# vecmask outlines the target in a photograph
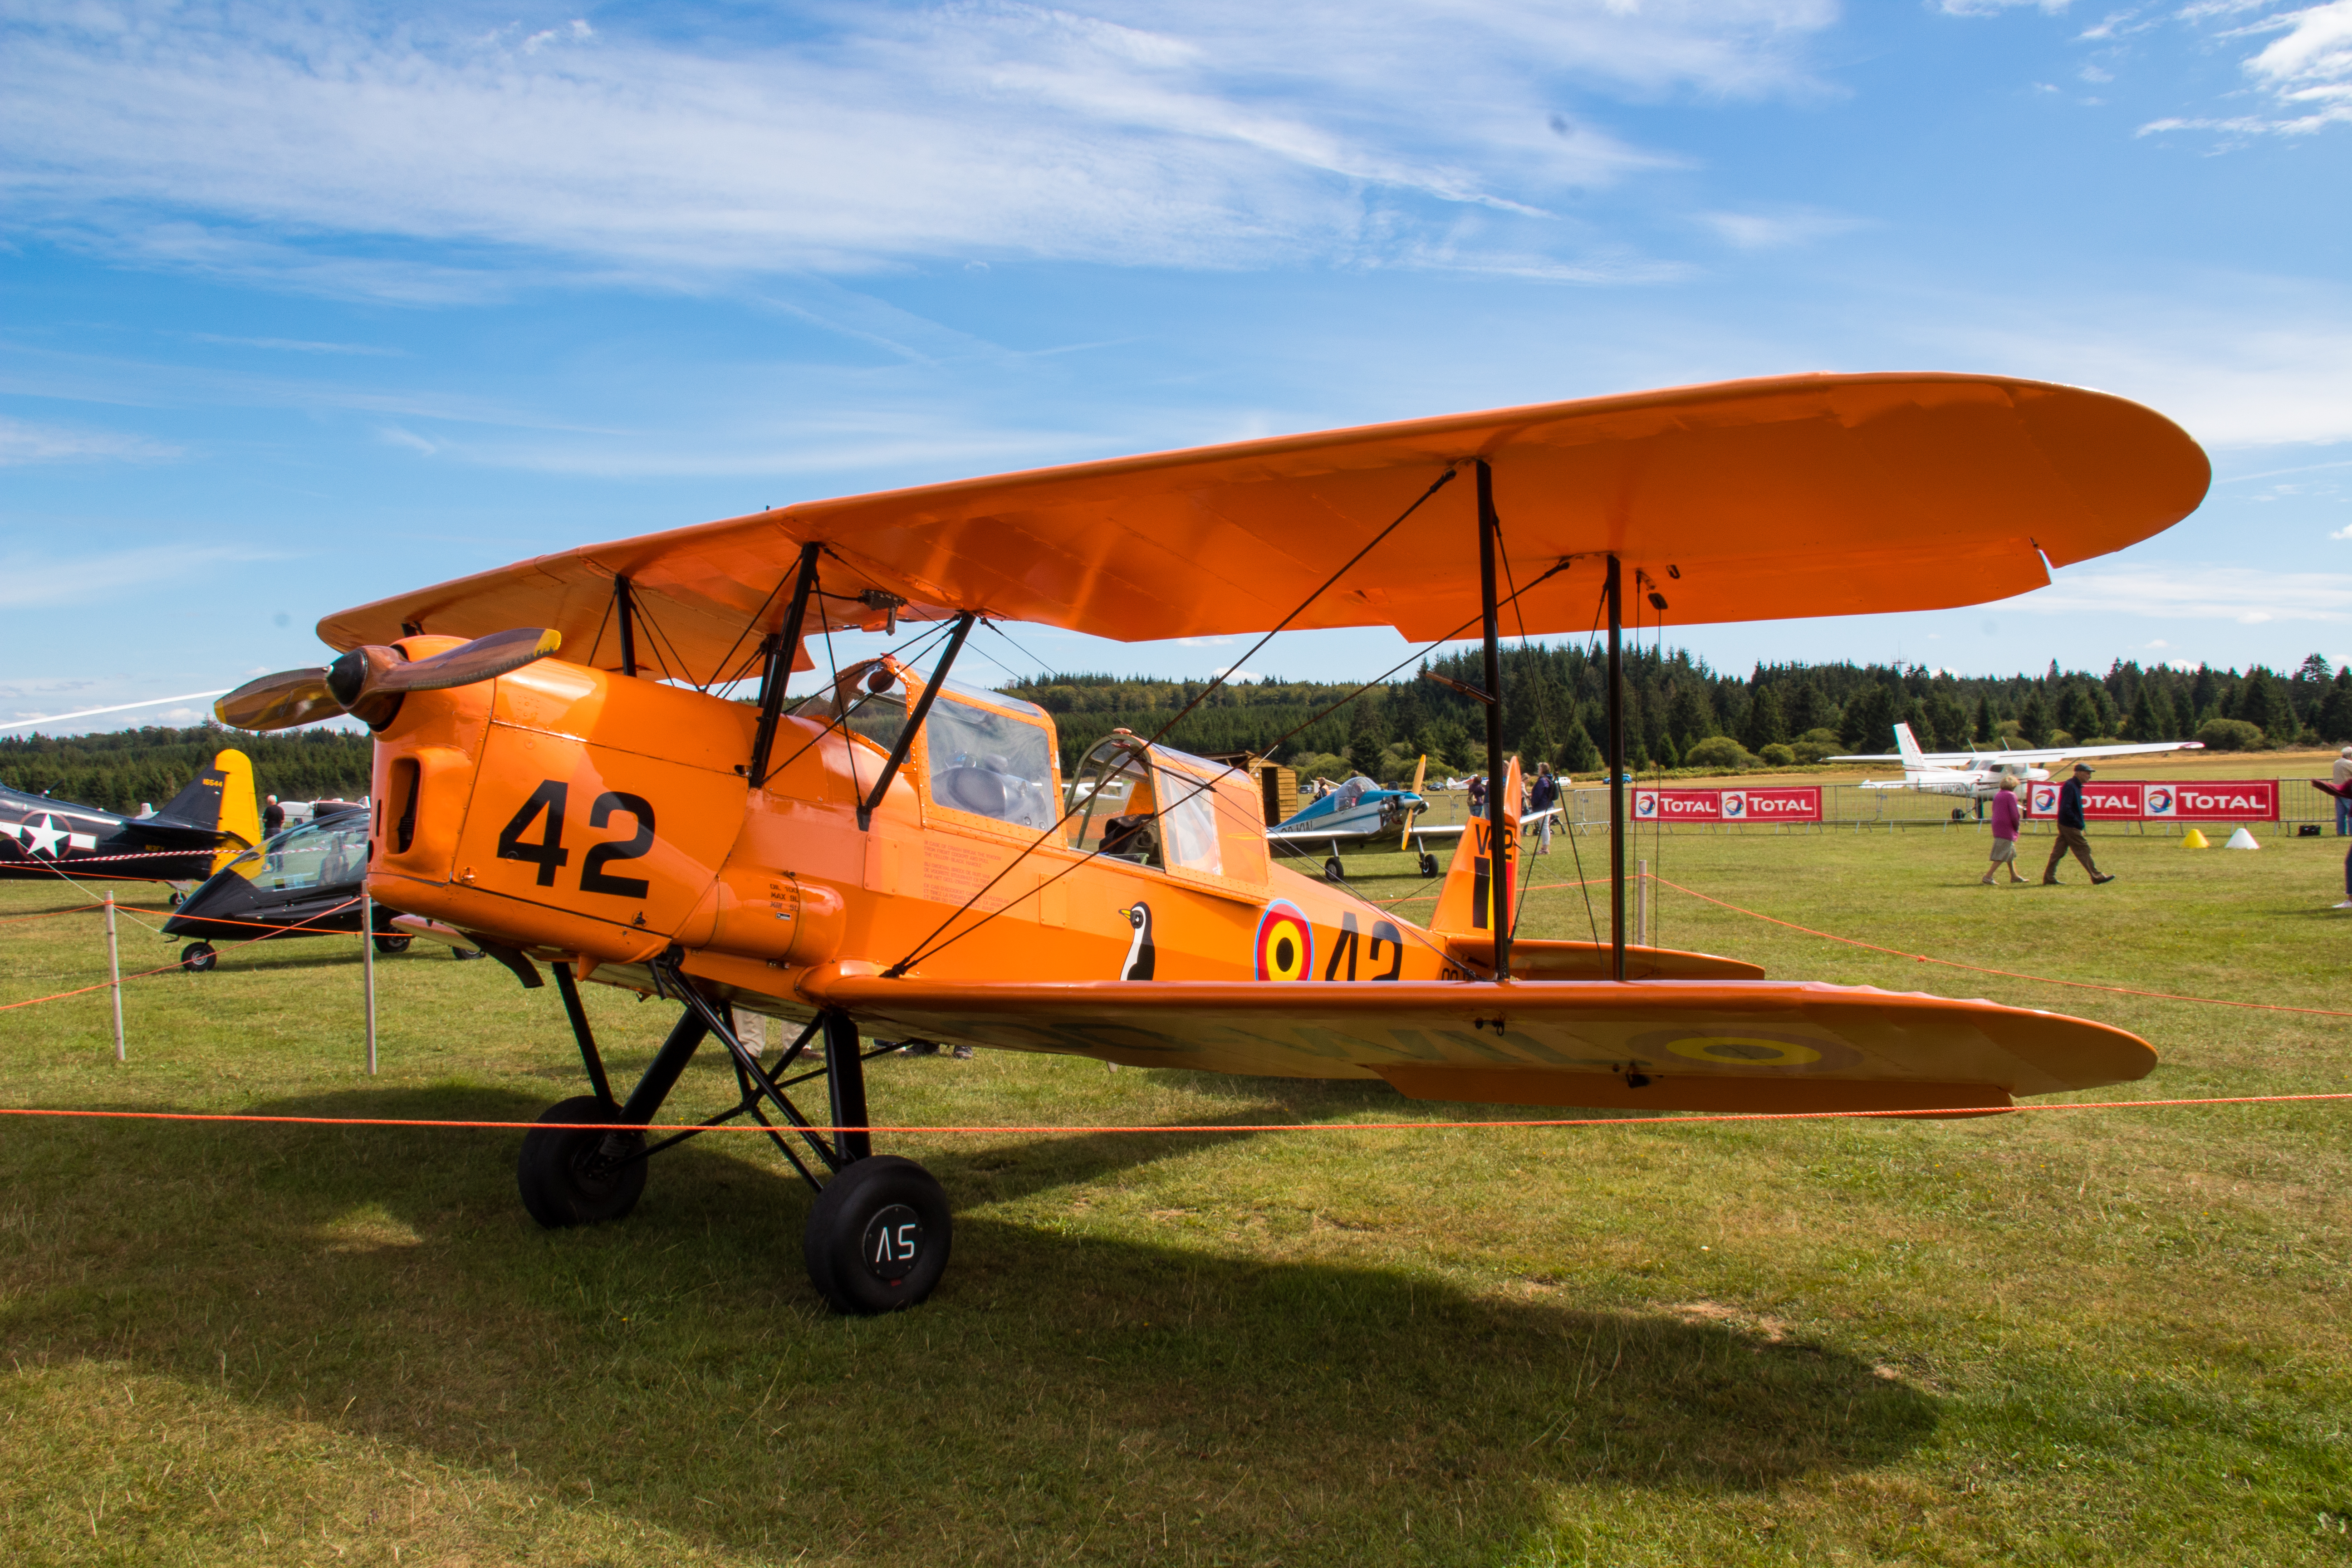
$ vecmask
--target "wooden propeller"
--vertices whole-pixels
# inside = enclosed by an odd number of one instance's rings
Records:
[[[397,648],[371,645],[351,649],[328,667],[283,671],[251,681],[221,698],[214,707],[224,724],[257,732],[281,730],[351,712],[378,728],[390,721],[401,697],[409,691],[447,689],[495,678],[556,652],[562,637],[552,629],[526,628],[492,634],[425,659],[411,661]]]

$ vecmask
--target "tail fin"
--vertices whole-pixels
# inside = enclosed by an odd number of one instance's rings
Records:
[[[210,869],[216,872],[230,858],[260,843],[261,830],[250,761],[240,750],[226,749],[217,753],[212,765],[147,820],[161,827],[182,828],[220,835],[220,843]]]
[[[1433,931],[1490,934],[1496,930],[1495,910],[1499,900],[1507,921],[1516,914],[1517,862],[1521,783],[1518,761],[1514,757],[1507,771],[1503,800],[1498,814],[1490,809],[1489,817],[1473,818],[1457,842],[1430,927]],[[1501,817],[1503,847],[1499,869],[1494,865],[1492,819],[1496,814]]]
[[[1907,722],[1896,722],[1894,727],[1899,751],[1907,770],[1924,770],[1928,766],[1922,750]]]
[[[243,849],[257,847],[263,838],[251,762],[241,751],[231,748],[217,752],[212,772],[221,776],[222,784],[215,826],[225,837],[211,868],[216,872]]]

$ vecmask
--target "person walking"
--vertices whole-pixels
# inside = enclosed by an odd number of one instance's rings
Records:
[[[2352,801],[2352,783],[2345,782],[2344,764],[2340,760],[2337,763],[2337,782],[2331,783],[2315,780],[2310,781],[2316,789],[2337,798],[2340,826],[2343,819],[2342,815],[2347,801]],[[2331,907],[2336,910],[2352,910],[2352,849],[2347,849],[2345,866],[2345,899]],[[2352,753],[2352,748],[2347,748],[2347,753]]]
[[[1992,836],[1989,868],[1982,879],[1983,885],[1995,885],[1997,872],[2006,864],[2011,884],[2024,884],[2028,880],[2018,874],[2016,843],[2023,814],[2016,797],[2017,781],[2015,776],[2003,776],[1990,805],[1990,816]]]
[[[1467,792],[1469,815],[1473,817],[1484,817],[1488,782],[1485,776],[1474,774],[1470,780]]]
[[[2352,744],[2344,747],[2332,767],[2334,792],[2336,796],[2336,830],[2339,837],[2352,837]]]
[[[1558,781],[1551,772],[1548,763],[1538,763],[1538,772],[1530,791],[1530,807],[1539,818],[1538,855],[1548,855],[1551,837],[1552,823],[1551,817],[1543,815],[1556,804],[1559,791]]]
[[[2042,885],[2062,885],[2056,872],[2064,855],[2071,851],[2082,864],[2095,886],[2113,880],[2113,875],[2101,873],[2095,866],[2086,837],[2083,788],[2095,771],[2087,763],[2076,763],[2066,784],[2061,788],[2055,827],[2055,837]]]

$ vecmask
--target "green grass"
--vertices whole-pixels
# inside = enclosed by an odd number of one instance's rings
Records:
[[[751,1142],[709,1139],[661,1158],[634,1217],[591,1232],[541,1233],[515,1201],[514,1132],[7,1121],[0,1138],[0,1555],[12,1563],[2352,1563],[2347,1184],[2352,1110],[2310,1104],[2024,1115],[1984,1121],[1192,1136],[1093,1134],[885,1139],[934,1169],[958,1205],[955,1262],[933,1303],[887,1321],[827,1317],[800,1269],[804,1191]],[[2259,854],[2180,851],[2168,838],[2100,836],[2111,886],[1984,889],[1979,835],[1927,831],[1643,837],[1638,852],[1666,878],[1801,923],[1998,969],[2296,1005],[2346,1008],[2352,923],[2337,914],[2343,841],[2278,839]],[[421,950],[381,964],[383,1075],[363,1077],[353,944],[322,940],[231,952],[212,975],[162,974],[127,987],[131,1061],[115,1064],[104,993],[0,1015],[0,1104],[520,1119],[577,1089],[578,1068],[551,993]],[[2189,1005],[1971,974],[1832,944],[1664,893],[1662,940],[1760,960],[1775,973],[2060,1007],[2142,1032],[2165,1060],[2128,1098],[2352,1090],[2345,1020]],[[908,1122],[1358,1121],[1518,1114],[1405,1102],[1381,1088],[1222,1079],[984,1051],[971,1060],[884,1058],[869,1079],[878,1119]],[[96,916],[0,924],[0,1003],[103,978]],[[589,988],[617,1074],[643,1062],[673,1009]],[[1583,934],[1580,894],[1532,892],[1526,930]],[[0,921],[79,901],[39,885],[0,884]],[[1348,857],[1376,897],[1411,892],[1401,857]],[[674,1109],[716,1108],[726,1075],[698,1065]],[[1528,866],[1537,887],[1573,875],[1564,840]],[[126,922],[127,969],[171,952]]]

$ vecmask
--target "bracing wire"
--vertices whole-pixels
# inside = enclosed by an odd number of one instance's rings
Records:
[[[1158,742],[1224,682],[1234,669],[1244,668],[1251,658],[1389,536],[1459,473],[1459,466],[1449,466],[1400,514],[1320,584],[1314,589],[1223,673],[1215,677],[1143,742],[1147,748]],[[1017,853],[1010,863],[973,893],[917,944],[915,949],[884,972],[889,976],[903,974],[909,964],[939,950],[929,945],[1063,826],[1077,807],[1074,799],[1057,820]],[[950,942],[979,929],[995,916],[993,910]],[[1350,695],[1349,700],[1368,686]],[[1163,806],[1158,816],[1169,809]]]

